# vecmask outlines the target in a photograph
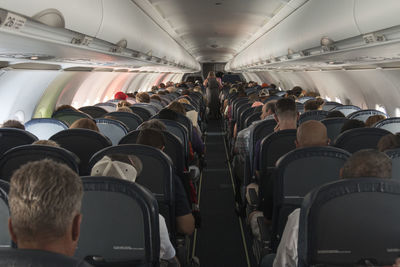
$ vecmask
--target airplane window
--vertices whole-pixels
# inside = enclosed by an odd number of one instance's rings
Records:
[[[400,117],[400,108],[395,108],[395,115],[396,117]]]
[[[375,107],[376,110],[381,111],[385,113],[387,113],[385,107],[379,104],[376,104]]]
[[[335,97],[335,102],[342,103],[340,99],[337,97]]]

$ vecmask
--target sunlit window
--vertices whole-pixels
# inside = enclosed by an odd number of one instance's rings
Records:
[[[340,103],[342,103],[340,99],[337,97],[335,97],[335,102]]]
[[[328,101],[332,101],[330,97],[326,96],[324,98]]]
[[[395,115],[396,117],[400,117],[400,108],[396,108],[395,111]]]
[[[379,104],[376,104],[375,107],[376,110],[386,113],[386,111],[385,107]]]

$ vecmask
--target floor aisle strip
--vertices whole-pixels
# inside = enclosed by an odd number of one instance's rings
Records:
[[[242,222],[240,217],[238,217],[240,227],[242,238],[242,240],[246,256],[247,266],[250,267],[251,267],[248,251],[248,250],[244,233]],[[235,195],[236,190],[235,189],[235,185],[234,183],[232,171],[229,159],[228,151],[225,138],[223,137],[224,146],[225,148],[226,160],[228,165],[233,192]]]

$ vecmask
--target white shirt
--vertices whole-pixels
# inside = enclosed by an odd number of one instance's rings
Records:
[[[293,267],[298,265],[298,253],[297,249],[298,241],[298,233],[299,225],[300,209],[298,208],[291,213],[288,217],[288,221],[287,222],[279,245],[277,251],[275,259],[273,265],[275,267],[281,267],[285,266],[289,267]]]
[[[167,228],[164,217],[161,215],[159,215],[159,219],[160,237],[160,258],[164,260],[168,260],[172,259],[175,255],[175,250],[170,241]]]

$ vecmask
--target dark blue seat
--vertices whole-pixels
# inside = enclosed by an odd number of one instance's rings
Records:
[[[297,102],[304,104],[308,101],[310,100],[314,100],[316,99],[315,97],[305,96],[303,97],[301,97],[297,99]]]
[[[83,112],[90,115],[93,118],[99,118],[101,117],[108,112],[108,111],[101,107],[97,106],[86,106],[79,108],[79,111]]]
[[[73,123],[77,120],[84,118],[88,118],[91,119],[93,118],[89,115],[85,113],[72,110],[68,109],[63,110],[57,111],[53,113],[52,118],[62,121],[68,125],[70,126]]]
[[[310,111],[307,111],[301,114],[298,121],[299,125],[304,122],[310,120],[315,120],[320,121],[325,118],[326,118],[329,112],[328,111],[320,110],[314,110]]]
[[[59,132],[51,137],[50,139],[58,143],[62,147],[74,153],[80,159],[79,170],[80,175],[89,175],[91,170],[87,167],[90,159],[94,154],[102,149],[112,145],[110,140],[106,137],[98,132],[87,129],[70,129]]]
[[[11,149],[6,152],[0,159],[0,177],[6,181],[9,181],[14,171],[18,169],[22,165],[31,161],[38,161],[46,158],[51,159],[57,162],[65,164],[78,174],[79,170],[78,166],[79,162],[79,158],[73,153],[63,148],[50,146],[46,145],[23,145]]]
[[[82,220],[80,237],[75,256],[81,259],[85,259],[95,266],[159,266],[160,240],[158,207],[157,202],[152,193],[139,184],[115,178],[107,177],[82,177],[84,192],[81,211],[85,219]]]
[[[277,170],[277,174],[274,180],[274,194],[273,209],[272,232],[272,248],[276,250],[280,241],[289,214],[301,206],[302,201],[306,194],[312,190],[326,183],[339,179],[340,171],[344,164],[350,156],[350,153],[344,150],[333,147],[314,147],[300,148],[289,152],[279,159],[276,164]]]
[[[287,92],[285,91],[278,91],[280,92],[276,92],[275,95],[281,97],[285,96]]]
[[[320,121],[325,125],[327,129],[328,137],[330,140],[332,145],[334,143],[336,139],[339,135],[341,131],[341,129],[345,122],[349,120],[346,118],[340,117],[338,118],[327,118]]]
[[[383,112],[373,109],[368,109],[366,110],[362,110],[356,111],[352,113],[347,116],[350,119],[355,119],[360,120],[364,122],[371,116],[376,115],[382,115],[386,117],[387,117],[387,114]]]
[[[354,129],[350,129],[340,134],[337,138],[335,142],[335,146],[346,150],[352,153],[362,149],[376,149],[379,141],[381,137],[390,133],[389,131],[377,128],[358,128]]]
[[[121,138],[127,134],[129,130],[128,131],[128,127],[122,122],[117,120],[112,119],[100,118],[99,119],[95,119],[97,125],[101,133],[106,136],[110,139],[113,145],[117,145]]]
[[[245,123],[243,128],[247,128],[248,127],[255,121],[260,120],[260,115],[261,117],[262,112],[254,112],[254,113],[250,115],[250,116],[245,119]]]
[[[8,228],[8,220],[10,216],[8,201],[9,183],[3,180],[0,180],[0,247],[4,248],[12,246],[12,242],[10,236]]]
[[[384,151],[391,159],[392,163],[392,179],[400,180],[400,149],[398,148],[396,149],[392,149]]]
[[[330,101],[326,101],[323,106],[322,109],[326,111],[330,111],[334,108],[338,106],[342,106],[342,104],[335,102]]]
[[[296,102],[296,107],[297,111],[301,114],[304,113],[304,104],[299,102]]]
[[[184,115],[179,113],[175,113],[176,117],[176,121],[181,124],[187,129],[188,137],[190,141],[192,140],[192,136],[193,126],[192,122],[188,117]],[[165,119],[161,116],[159,114],[155,114],[151,119],[160,119],[160,118],[164,121]]]
[[[136,104],[132,104],[134,105],[130,107],[136,106],[137,107],[141,107],[145,109],[150,112],[151,116],[154,116],[159,110],[154,106],[149,103],[134,103]]]
[[[50,118],[39,118],[35,119],[32,119],[29,121],[25,123],[25,130],[28,131],[33,134],[41,140],[46,140],[50,138],[50,137],[58,132],[63,130],[68,129],[68,125],[62,121],[56,119]]]
[[[240,103],[237,107],[235,111],[236,113],[235,112],[236,123],[239,124],[240,124],[240,121],[241,117],[240,117],[243,111],[244,111],[252,106],[252,103],[244,102],[245,103]]]
[[[330,111],[338,111],[342,112],[345,116],[347,116],[352,113],[357,111],[361,110],[361,108],[357,106],[353,105],[340,105],[342,106],[337,106],[331,109]]]
[[[26,249],[2,248],[0,250],[0,267],[10,267],[8,266],[19,267],[31,266],[40,267],[55,267],[53,266],[62,267],[88,267],[92,266],[82,259],[78,259],[70,257],[57,253],[42,250]]]
[[[116,146],[108,147],[94,154],[89,163],[89,170],[102,158],[106,155],[117,154],[125,154],[138,156],[142,162],[143,167],[140,175],[136,178],[136,182],[150,190],[155,195],[157,200],[158,200],[160,212],[165,218],[170,230],[173,232],[175,229],[175,205],[172,161],[165,153],[158,149],[149,146],[133,144],[125,144]]]
[[[167,131],[162,131],[166,142],[164,151],[171,159],[175,168],[177,174],[179,175],[183,173],[185,166],[187,167],[185,160],[184,146],[178,137],[171,133]],[[136,144],[137,138],[141,130],[136,130],[130,132],[120,140],[119,145],[126,144]]]
[[[0,128],[0,157],[8,150],[15,147],[23,145],[32,144],[33,142],[38,140],[38,138],[34,135],[27,131],[21,130],[22,129],[10,128]]]
[[[298,245],[298,267],[313,266],[369,266],[392,266],[399,253],[400,241],[398,237],[400,233],[400,213],[394,211],[400,204],[400,182],[387,179],[364,178],[337,181],[320,187],[307,195],[302,204],[300,214]]]
[[[394,134],[400,132],[400,118],[398,117],[392,117],[394,118],[389,118],[382,120],[378,122],[374,125],[375,128],[379,128],[387,130]]]
[[[255,107],[252,107],[250,106],[241,111],[239,110],[240,113],[237,122],[237,130],[238,132],[243,129],[245,128],[245,121],[248,117],[252,115],[255,109]]]
[[[136,114],[127,112],[122,112],[114,111],[116,112],[111,112],[103,115],[102,117],[109,116],[113,117],[114,118],[119,121],[121,121],[124,125],[128,127],[128,131],[136,130],[139,125],[143,122],[142,118]]]
[[[147,121],[148,120],[152,117],[152,113],[147,109],[141,106],[137,105],[132,105],[130,107],[134,114],[136,114],[140,117],[141,117],[143,121]]]

